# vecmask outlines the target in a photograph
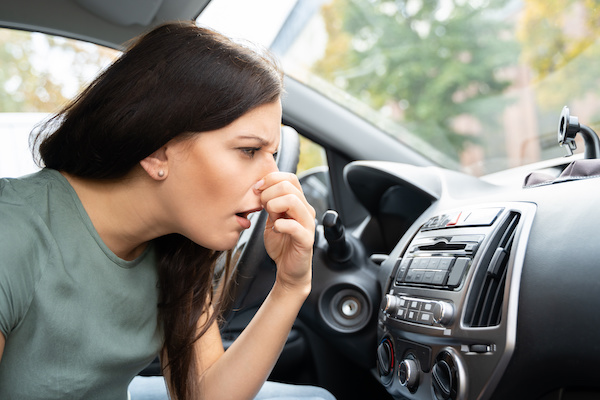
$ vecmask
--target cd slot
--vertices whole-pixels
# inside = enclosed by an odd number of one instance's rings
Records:
[[[457,235],[455,236],[444,236],[422,237],[414,240],[409,249],[409,253],[416,255],[425,253],[430,255],[437,254],[470,255],[474,254],[478,246],[484,238],[484,235]]]
[[[464,243],[448,243],[441,241],[434,244],[429,245],[417,246],[415,251],[420,251],[418,252],[425,251],[429,252],[442,251],[458,251],[465,250],[468,244]]]

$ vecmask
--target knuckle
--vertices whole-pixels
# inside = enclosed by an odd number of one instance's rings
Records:
[[[291,191],[296,189],[295,185],[291,182],[288,180],[286,180],[282,182],[283,187],[288,191]]]

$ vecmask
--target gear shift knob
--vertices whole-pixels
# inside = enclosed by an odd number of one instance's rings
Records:
[[[346,242],[344,226],[337,212],[332,210],[328,210],[323,215],[322,223],[324,228],[324,235],[329,245],[328,255],[334,262],[345,262],[350,258],[352,251],[350,245]]]

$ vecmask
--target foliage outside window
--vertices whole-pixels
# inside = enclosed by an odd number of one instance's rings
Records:
[[[84,87],[95,78],[100,71],[120,54],[115,50],[84,42],[36,33],[0,29],[0,112],[55,112],[63,106]]]
[[[27,138],[33,126],[50,114],[59,110],[93,80],[102,69],[119,56],[119,51],[92,44],[64,38],[35,33],[5,29],[0,29],[0,144],[0,176],[15,176],[35,170],[27,144]],[[326,164],[323,148],[308,139],[300,137],[301,151],[298,173]]]
[[[302,20],[303,27],[285,47],[274,41],[287,73],[356,112],[391,135],[444,166],[480,175],[564,155],[556,141],[556,128],[562,107],[566,105],[589,127],[600,123],[599,79],[595,67],[600,61],[598,12],[600,0],[363,0],[323,0],[314,8],[315,1],[299,0],[289,19]],[[312,12],[310,19],[301,17]]]
[[[88,43],[37,33],[4,29],[0,29],[0,177],[15,177],[36,171],[38,168],[35,164],[28,144],[30,132],[35,125],[62,108],[72,98],[76,95],[109,63],[119,55],[117,51]]]

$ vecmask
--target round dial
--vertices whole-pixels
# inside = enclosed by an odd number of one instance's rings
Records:
[[[435,399],[440,400],[454,400],[458,398],[458,382],[459,378],[458,371],[455,360],[449,352],[444,351],[437,356],[432,371],[432,385]]]
[[[454,315],[454,308],[452,304],[448,302],[442,301],[438,301],[435,305],[433,309],[433,320],[437,323],[445,326],[451,323],[453,319]]]
[[[394,357],[393,352],[392,345],[389,339],[384,339],[378,347],[377,352],[378,367],[382,376],[388,376],[392,372],[393,368]]]
[[[417,363],[414,359],[406,358],[400,362],[398,372],[398,377],[401,385],[407,387],[409,390],[414,391],[418,385],[419,379],[419,368]]]
[[[400,305],[400,300],[399,298],[395,296],[390,294],[386,294],[385,299],[385,307],[384,311],[389,315],[395,315],[397,312]]]

